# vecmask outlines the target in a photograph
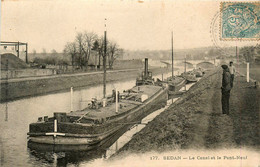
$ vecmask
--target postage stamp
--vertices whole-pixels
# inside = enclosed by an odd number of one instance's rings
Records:
[[[260,2],[221,2],[220,9],[220,15],[221,13],[220,20],[220,40],[260,40]]]

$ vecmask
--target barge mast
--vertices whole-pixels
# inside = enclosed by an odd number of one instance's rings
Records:
[[[103,68],[104,72],[103,77],[103,98],[106,98],[106,53],[107,49],[106,42],[106,32],[107,34],[106,29],[106,17],[105,19],[105,23],[104,38],[104,49],[103,64]]]
[[[173,60],[173,30],[172,32],[171,42],[172,46],[172,80],[174,77],[174,73]]]

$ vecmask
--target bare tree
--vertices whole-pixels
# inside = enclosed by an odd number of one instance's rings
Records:
[[[108,58],[109,68],[112,69],[113,67],[114,62],[119,56],[123,54],[123,50],[119,48],[118,44],[116,42],[112,42],[110,41],[108,45]]]
[[[86,32],[86,30],[83,34],[82,32],[77,33],[76,37],[74,42],[66,44],[64,51],[72,56],[72,62],[73,66],[76,62],[81,68],[85,67],[87,69],[91,55],[96,56],[96,54],[92,54],[94,50],[98,55],[98,66],[100,69],[101,58],[104,58],[104,37],[100,37],[100,38],[93,32]],[[114,62],[121,53],[122,55],[122,49],[119,49],[119,45],[115,42],[111,42],[107,41],[107,55],[110,69],[111,68],[112,68]],[[96,57],[95,60],[96,62]]]
[[[81,32],[77,34],[76,39],[75,41],[79,57],[79,64],[82,69],[85,65],[86,70],[87,69],[90,56],[91,56],[91,50],[97,38],[97,35],[95,33],[91,32],[87,32],[81,33]]]
[[[104,54],[104,37],[103,36],[98,39],[99,46],[98,50],[99,60],[99,64],[98,62],[99,69],[101,66],[101,57],[103,60]]]
[[[97,35],[95,33],[91,32],[90,33],[88,32],[84,32],[84,40],[82,49],[84,56],[85,62],[84,62],[86,69],[88,66],[89,59],[91,55],[91,51],[93,47],[95,42],[97,39]]]
[[[78,55],[78,59],[77,57],[78,61],[78,65],[81,67],[79,68],[83,68],[84,64],[84,54],[83,50],[84,50],[83,48],[85,44],[84,43],[84,38],[83,33],[79,32],[78,34],[77,32],[75,43],[77,49]]]
[[[71,57],[71,63],[74,68],[75,63],[75,59],[77,54],[77,50],[76,43],[74,42],[69,42],[65,45],[64,52],[70,55]]]
[[[104,38],[103,36],[101,37],[96,39],[93,44],[92,50],[96,51],[98,54],[98,68],[102,67],[101,66],[101,58],[105,57],[104,56]]]

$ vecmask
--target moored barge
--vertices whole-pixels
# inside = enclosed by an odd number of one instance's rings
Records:
[[[196,75],[191,71],[187,71],[189,72],[185,72],[181,74],[182,77],[186,79],[187,84],[190,83],[198,82],[197,81]]]
[[[54,113],[54,116],[49,118],[45,117],[40,119],[36,122],[29,125],[29,142],[52,145],[65,146],[73,146],[82,145],[85,150],[92,149],[103,144],[120,132],[125,131],[142,120],[146,116],[154,111],[163,107],[166,105],[168,96],[166,87],[149,84],[134,86],[134,87],[119,94],[115,91],[111,97],[107,97],[105,101],[94,100],[86,109],[75,111],[68,113]]]

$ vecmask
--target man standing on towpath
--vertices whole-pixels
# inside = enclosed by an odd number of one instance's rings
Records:
[[[222,100],[221,98],[222,104],[222,113],[225,114],[229,115],[229,102],[231,87],[231,75],[229,69],[227,65],[222,65],[221,67],[223,68],[222,83],[222,88],[221,86],[222,94]]]

